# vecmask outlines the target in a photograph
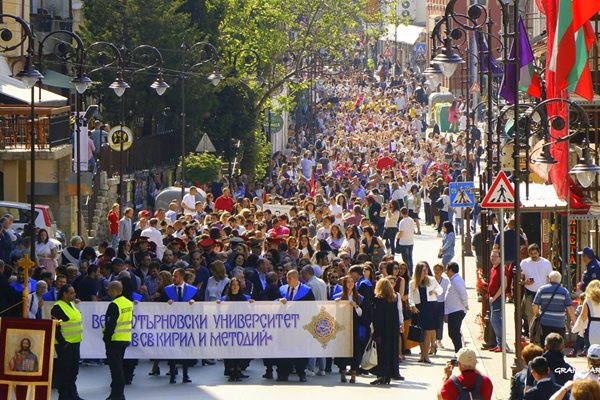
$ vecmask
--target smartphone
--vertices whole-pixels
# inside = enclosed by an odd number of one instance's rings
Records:
[[[451,365],[454,367],[456,367],[458,363],[458,360],[455,358],[454,358],[450,360]]]

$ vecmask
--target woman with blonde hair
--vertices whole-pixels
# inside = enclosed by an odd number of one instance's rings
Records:
[[[589,344],[600,344],[600,280],[593,280],[588,285],[585,292],[586,299],[581,314],[580,318],[584,325],[587,326],[589,340]]]
[[[378,365],[371,371],[377,375],[377,379],[371,382],[372,385],[384,385],[389,384],[392,378],[400,380],[404,380],[399,371],[399,336],[402,331],[403,322],[402,303],[388,279],[381,279],[376,283],[374,294],[372,319],[374,328],[372,338],[377,344]]]
[[[221,298],[224,290],[229,283],[229,279],[226,275],[226,269],[223,261],[216,260],[210,264],[210,268],[212,275],[209,279],[207,285],[205,295],[205,301],[215,301]]]
[[[429,266],[427,262],[421,260],[415,267],[415,271],[411,283],[409,298],[409,303],[413,314],[413,318],[425,333],[423,342],[420,343],[421,357],[419,362],[430,364],[432,363],[429,358],[429,351],[432,345],[435,344],[436,334],[439,323],[436,312],[437,308],[437,297],[443,293],[443,289],[434,277],[429,276]]]

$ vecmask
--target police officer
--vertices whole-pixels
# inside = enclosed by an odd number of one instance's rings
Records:
[[[173,284],[166,286],[161,297],[161,301],[171,304],[174,302],[187,302],[192,305],[195,301],[194,298],[196,295],[198,290],[195,286],[187,284],[184,280],[185,276],[185,270],[182,268],[176,268],[173,273]],[[193,360],[181,359],[183,360],[173,360],[169,360],[170,373],[170,383],[172,384],[176,383],[175,377],[176,375],[176,366],[178,363],[182,364],[183,370],[183,378],[182,383],[190,383],[191,381],[188,374],[188,368],[193,362]]]
[[[79,395],[76,385],[76,381],[79,370],[80,352],[80,345],[83,335],[82,315],[74,305],[75,295],[75,290],[71,284],[64,284],[60,289],[58,293],[58,300],[51,309],[51,317],[62,322],[57,326],[55,338],[55,349],[57,356],[55,369],[59,372],[57,375],[57,385],[59,396],[58,400],[82,400]]]
[[[107,400],[125,400],[124,391],[125,382],[124,363],[124,354],[126,349],[129,345],[132,337],[133,303],[128,299],[122,295],[123,287],[121,281],[114,281],[109,283],[107,288],[109,295],[113,300],[109,305],[106,314],[103,338],[106,348],[106,356],[111,374],[111,392]]]

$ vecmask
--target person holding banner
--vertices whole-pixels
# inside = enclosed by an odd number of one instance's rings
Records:
[[[254,302],[254,300],[248,295],[242,293],[241,288],[241,283],[239,279],[233,276],[230,281],[228,286],[226,295],[217,300],[217,304],[221,304],[222,302],[239,301],[245,301]],[[224,359],[225,375],[229,376],[228,381],[231,382],[240,382],[242,378],[246,378],[249,376],[242,374],[244,359]]]
[[[57,386],[59,395],[58,400],[82,400],[79,395],[76,384],[77,376],[79,371],[80,353],[80,346],[83,336],[83,331],[82,318],[81,314],[74,304],[75,296],[75,290],[71,284],[64,284],[59,291],[58,296],[58,300],[51,309],[51,313],[52,319],[60,320],[56,328],[55,339],[55,349],[57,356],[55,367],[57,373]]]
[[[301,283],[299,279],[299,274],[297,270],[293,269],[287,272],[287,284],[280,287],[280,302],[285,305],[289,301],[315,301],[315,297],[310,287]],[[277,381],[282,382],[288,381],[289,375],[293,364],[299,377],[300,382],[306,382],[306,374],[305,370],[307,365],[307,358],[295,358],[293,359],[282,359],[278,360],[278,374]]]
[[[113,299],[109,305],[106,314],[103,338],[106,348],[106,356],[111,374],[111,392],[107,400],[125,400],[124,391],[125,382],[124,361],[124,354],[131,341],[132,335],[133,309],[133,303],[128,299],[122,295],[123,291],[123,287],[121,281],[114,281],[109,283],[107,288],[109,296]]]
[[[353,308],[353,357],[349,358],[336,358],[334,361],[339,369],[341,382],[346,384],[346,367],[350,365],[350,375],[351,373],[350,383],[356,383],[356,372],[358,371],[361,359],[368,338],[369,326],[363,322],[363,307],[362,303],[363,297],[359,294],[352,276],[346,276],[341,279],[342,291],[333,295],[333,300],[337,301],[344,300],[349,301]]]
[[[185,270],[182,268],[177,268],[173,273],[173,283],[165,288],[162,296],[161,301],[171,304],[174,302],[187,302],[191,305],[195,302],[194,297],[196,295],[197,289],[195,286],[187,284],[184,280],[185,276]],[[170,383],[172,384],[176,383],[175,377],[176,375],[176,366],[178,362],[181,362],[183,369],[183,376],[182,383],[190,383],[192,382],[188,374],[188,369],[193,360],[169,360],[170,374]]]

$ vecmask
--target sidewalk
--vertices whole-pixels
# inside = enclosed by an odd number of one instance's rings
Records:
[[[476,283],[476,274],[475,257],[465,257],[466,284],[469,298],[469,309],[462,326],[462,332],[464,340],[466,346],[474,350],[478,355],[478,370],[490,377],[494,386],[494,398],[500,400],[508,400],[510,396],[510,379],[512,375],[511,367],[515,359],[514,346],[515,339],[514,304],[506,304],[506,316],[505,320],[507,337],[506,342],[510,351],[506,356],[506,375],[507,379],[503,379],[502,362],[502,353],[494,353],[480,349],[483,342],[482,328],[478,323],[478,315],[481,311],[481,303],[477,302]],[[441,245],[441,238],[437,237],[437,232],[428,226],[421,226],[423,235],[415,237],[415,245],[413,258],[415,263],[421,260],[426,260],[431,264],[437,262],[437,250]],[[582,357],[566,358],[566,361],[578,370],[585,369],[587,365],[586,359]],[[457,236],[456,250],[454,260],[460,264],[462,275],[461,254],[461,247],[462,237]],[[443,344],[446,349],[453,348],[445,328]],[[448,359],[453,356],[453,350],[438,351],[438,355]],[[440,368],[439,374],[441,379],[443,372]]]

